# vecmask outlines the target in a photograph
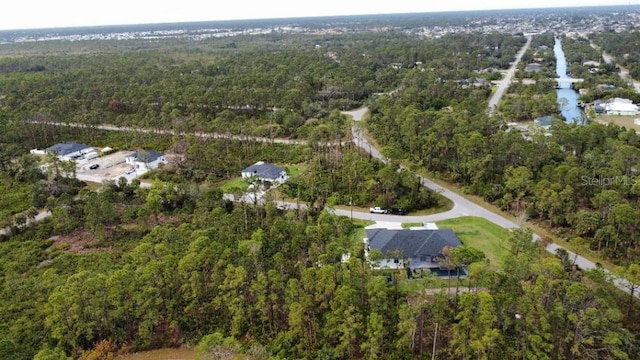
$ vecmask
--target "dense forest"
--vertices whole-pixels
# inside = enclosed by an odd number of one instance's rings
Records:
[[[91,54],[8,57],[0,58],[0,86],[3,95],[0,99],[9,117],[19,122],[44,120],[62,122],[74,122],[89,125],[103,123],[185,131],[202,131],[276,137],[329,138],[344,136],[343,129],[335,127],[330,118],[331,110],[352,107],[373,94],[394,90],[404,70],[420,64],[443,81],[465,79],[481,69],[506,67],[522,38],[496,34],[477,36],[450,35],[441,40],[419,40],[400,33],[374,35],[353,35],[345,38],[311,37],[303,41],[294,41],[277,37],[252,39],[245,44],[220,52],[201,43],[200,53],[184,54],[153,49],[121,52],[105,51]]]
[[[533,87],[515,85],[500,116],[488,117],[486,104],[493,90],[487,81],[499,79],[525,41],[524,35],[486,34],[450,34],[431,39],[400,31],[374,33],[303,35],[266,34],[190,42],[176,39],[146,43],[109,41],[12,45],[0,51],[0,217],[11,228],[0,235],[0,358],[22,360],[108,359],[117,353],[177,346],[193,346],[202,358],[230,359],[239,353],[249,359],[634,359],[640,357],[638,340],[640,309],[633,295],[620,293],[602,269],[582,271],[565,252],[550,256],[527,228],[511,231],[506,245],[508,254],[498,263],[489,263],[480,249],[463,246],[450,252],[447,267],[468,272],[468,279],[411,279],[406,271],[374,270],[364,254],[363,224],[322,210],[340,204],[398,206],[411,210],[447,206],[439,195],[422,187],[413,170],[426,170],[509,211],[551,228],[574,243],[586,245],[624,267],[632,292],[640,281],[638,229],[640,194],[636,165],[640,159],[640,135],[615,126],[553,124],[552,136],[534,135],[528,140],[518,133],[503,131],[504,119],[533,117],[538,109],[508,103],[525,99],[550,109],[554,93],[542,77]],[[153,149],[179,155],[177,160],[140,180],[86,184],[76,179],[73,164],[30,156],[28,150],[68,140],[121,149]],[[305,170],[277,189],[281,195],[310,205],[288,212],[272,204],[225,201],[220,185],[257,160],[299,165]],[[366,104],[371,111],[364,124],[380,146],[389,163],[382,163],[351,144],[351,123],[339,111]],[[195,137],[195,131],[306,139],[307,145]],[[99,130],[99,124],[185,132],[180,134]],[[52,212],[49,218],[29,224],[40,209]],[[554,40],[547,35],[534,39],[535,50]],[[50,125],[46,122],[77,123],[78,127]],[[322,140],[345,140],[328,147]]]
[[[124,348],[136,350],[200,342],[199,349],[206,353],[245,353],[253,359],[322,358],[369,358],[407,359],[429,357],[433,345],[438,358],[448,359],[484,357],[493,358],[636,358],[639,353],[632,334],[622,326],[634,327],[627,315],[636,310],[622,298],[617,298],[600,271],[582,273],[572,266],[570,258],[548,258],[526,230],[511,234],[509,255],[498,271],[484,261],[469,263],[462,252],[454,263],[469,268],[468,285],[451,297],[445,281],[428,293],[412,294],[399,290],[396,283],[407,275],[403,271],[386,274],[371,270],[363,258],[362,242],[349,236],[355,226],[346,218],[302,212],[283,213],[273,206],[236,206],[221,199],[221,192],[193,190],[177,184],[156,182],[150,190],[123,183],[110,185],[100,192],[82,191],[78,196],[57,202],[52,219],[1,244],[2,284],[0,295],[1,357],[19,359],[41,358],[64,359],[67,354],[90,360]],[[346,250],[358,255],[343,263],[339,259]]]

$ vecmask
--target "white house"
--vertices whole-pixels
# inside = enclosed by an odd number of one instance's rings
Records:
[[[274,183],[283,183],[288,180],[289,176],[284,169],[269,163],[260,161],[242,170],[241,174],[243,179],[245,179],[254,177],[261,181],[264,181]]]
[[[84,144],[72,142],[62,143],[56,144],[45,149],[44,151],[46,154],[55,153],[59,159],[64,161],[71,160],[77,160],[91,155],[96,152],[94,148]]]
[[[615,98],[604,104],[602,104],[605,113],[609,115],[636,115],[640,113],[639,107],[630,100],[621,98]]]
[[[125,158],[125,162],[135,168],[143,171],[147,171],[152,170],[158,168],[162,164],[166,164],[167,162],[165,155],[152,150],[140,150],[142,151],[137,151],[130,155]]]

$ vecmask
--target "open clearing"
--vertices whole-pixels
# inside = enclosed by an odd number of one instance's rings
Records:
[[[484,252],[489,261],[492,266],[500,266],[501,263],[508,250],[507,238],[509,234],[509,231],[483,218],[467,216],[453,219],[436,222],[436,225],[441,229],[452,229],[460,239],[464,245],[473,247]]]
[[[233,189],[239,189],[243,191],[244,193],[248,188],[249,184],[246,180],[241,177],[237,177],[230,180],[224,183],[220,188],[224,193],[233,193]]]
[[[148,351],[125,355],[120,356],[115,359],[117,360],[195,360],[195,352],[193,349],[181,348],[176,349],[163,349]]]
[[[629,129],[633,129],[640,132],[640,125],[636,125],[634,122],[634,119],[639,118],[639,115],[629,116],[603,115],[599,115],[596,120],[596,121],[600,120],[608,123],[612,123],[625,128]]]

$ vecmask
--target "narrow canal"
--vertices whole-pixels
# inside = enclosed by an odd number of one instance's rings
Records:
[[[583,111],[578,105],[578,100],[579,94],[571,87],[571,83],[560,81],[557,91],[557,98],[558,106],[560,107],[562,115],[567,123],[571,123],[584,124],[585,118]],[[567,73],[567,61],[562,46],[561,38],[555,37],[554,52],[556,59],[556,73],[559,79],[572,79]]]

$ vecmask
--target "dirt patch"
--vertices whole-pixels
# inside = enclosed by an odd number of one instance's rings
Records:
[[[193,349],[181,348],[177,349],[162,349],[143,352],[135,353],[134,354],[122,355],[116,358],[118,360],[195,360],[195,352]]]
[[[107,248],[100,248],[92,247],[99,241],[96,237],[87,231],[83,230],[76,230],[71,233],[52,237],[54,241],[53,247],[64,250],[68,252],[77,253],[81,254],[99,250],[110,250]]]

